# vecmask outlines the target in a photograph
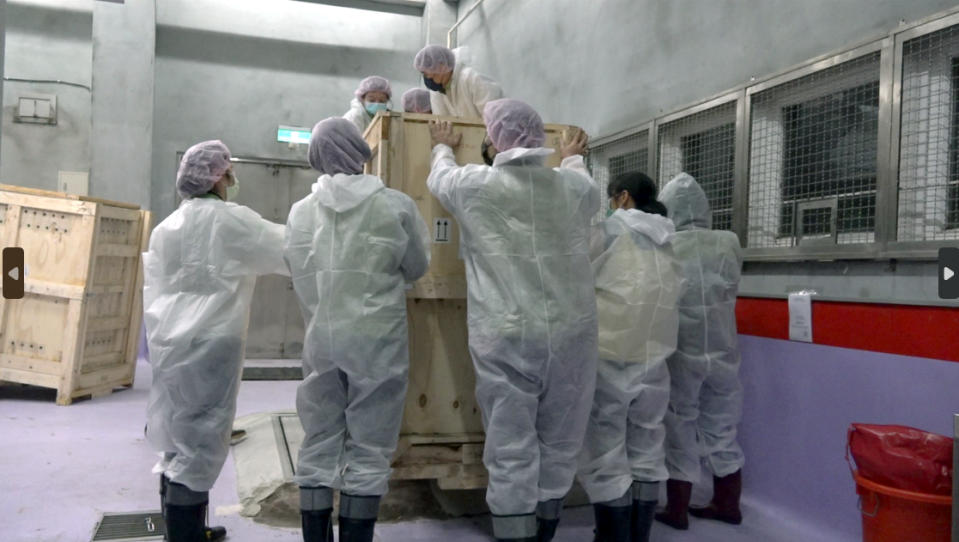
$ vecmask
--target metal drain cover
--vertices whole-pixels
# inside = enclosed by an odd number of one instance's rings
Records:
[[[152,541],[163,540],[165,529],[165,525],[161,511],[151,511],[149,512],[125,513],[104,513],[96,528],[91,542],[110,541],[132,542],[137,541]]]

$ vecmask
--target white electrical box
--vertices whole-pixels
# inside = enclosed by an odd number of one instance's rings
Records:
[[[89,184],[89,174],[85,172],[73,172],[59,171],[59,178],[58,191],[65,193],[82,196],[88,196]]]
[[[56,95],[52,95],[28,93],[23,93],[18,98],[18,105],[14,118],[14,122],[22,123],[43,124],[48,124],[55,125],[57,122],[57,100]]]

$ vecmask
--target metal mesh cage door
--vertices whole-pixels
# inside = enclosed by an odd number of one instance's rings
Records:
[[[732,230],[735,174],[737,103],[733,100],[729,102],[686,115],[658,126],[657,146],[658,150],[658,171],[655,178],[660,187],[679,174],[685,172],[695,178],[703,188],[710,203],[713,229]]]
[[[959,240],[959,26],[954,25],[904,41],[902,47],[901,106],[899,148],[897,240],[905,242]]]
[[[607,143],[602,144],[590,149],[588,164],[594,179],[600,188],[604,203],[609,182],[619,174],[630,172],[642,172],[652,176],[648,170],[649,166],[649,130],[643,130]],[[606,215],[604,207],[598,218],[600,219]]]
[[[795,247],[812,232],[818,233],[819,243],[850,244],[875,241],[878,170],[880,87],[880,52],[874,52],[762,89],[751,95],[749,132],[748,248]],[[835,216],[828,216],[816,202],[835,200]],[[810,217],[798,215],[800,208],[807,209],[811,204],[816,210]],[[822,232],[822,227],[835,221],[835,232]],[[820,220],[819,225],[810,225],[807,220]]]

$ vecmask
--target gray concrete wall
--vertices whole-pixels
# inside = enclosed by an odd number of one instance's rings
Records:
[[[90,195],[139,205],[147,209],[151,208],[150,190],[153,120],[154,65],[156,17],[155,0],[139,0],[122,4],[102,1],[94,1],[92,70],[94,87],[91,117],[91,158]]]
[[[306,148],[293,149],[275,140],[278,125],[312,127],[317,121],[346,113],[359,81],[369,75],[380,75],[391,79],[394,96],[394,108],[401,108],[400,95],[420,81],[411,63],[421,44],[422,18],[295,2],[272,2],[267,9],[255,9],[222,0],[158,0],[157,56],[154,128],[153,209],[161,220],[175,209],[176,153],[207,139],[222,139],[236,156],[306,161]]]
[[[747,82],[752,77],[773,73],[815,57],[888,32],[903,20],[914,21],[958,4],[953,0],[524,0],[487,0],[459,29],[459,44],[473,47],[474,65],[501,82],[509,96],[524,100],[538,108],[548,122],[577,124],[597,137],[614,132]],[[462,1],[458,12],[463,13],[475,2]]]
[[[458,44],[472,47],[475,66],[502,83],[508,95],[528,102],[539,110],[547,122],[578,124],[596,137],[610,134],[707,98],[758,77],[775,73],[813,58],[889,33],[903,21],[915,21],[958,5],[956,0],[598,0],[586,2],[579,0],[488,0],[460,27]],[[741,290],[744,295],[783,297],[790,292],[811,287],[829,299],[938,305],[935,261],[894,264],[887,262],[811,262],[788,264],[751,263],[746,266]],[[460,2],[459,13],[464,13],[474,2]]]
[[[3,86],[2,134],[0,182],[50,190],[57,190],[58,171],[90,171],[89,142],[91,107],[91,94],[89,90],[72,86],[8,81]],[[91,86],[92,32],[92,2],[88,0],[21,0],[7,2],[4,18],[6,33],[3,75],[10,78],[66,81]],[[14,112],[21,92],[56,94],[58,102],[58,125],[13,124]]]

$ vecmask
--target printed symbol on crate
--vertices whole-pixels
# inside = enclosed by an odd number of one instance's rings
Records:
[[[451,223],[451,219],[447,218],[434,218],[433,239],[433,243],[450,243],[452,225]]]

